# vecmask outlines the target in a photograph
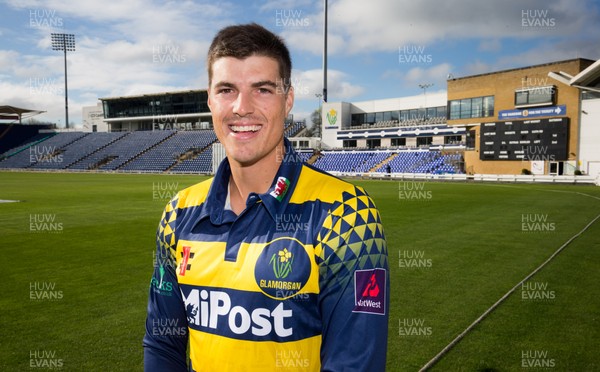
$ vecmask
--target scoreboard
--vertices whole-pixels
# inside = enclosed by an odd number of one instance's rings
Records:
[[[503,121],[487,123],[482,123],[480,129],[480,160],[545,160],[554,161],[567,160],[568,137],[569,127],[567,117],[560,118],[549,118],[532,120],[510,121]]]

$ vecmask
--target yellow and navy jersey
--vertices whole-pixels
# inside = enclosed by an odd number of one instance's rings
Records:
[[[167,204],[158,228],[155,267],[150,286],[144,350],[145,371],[383,371],[385,367],[388,327],[389,283],[387,248],[379,213],[372,200],[363,189],[302,163],[286,138],[286,153],[270,189],[265,194],[250,194],[244,211],[237,215],[226,207],[230,170],[227,158],[222,162],[213,178],[181,191]]]

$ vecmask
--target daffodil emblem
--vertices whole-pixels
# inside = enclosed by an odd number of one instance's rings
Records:
[[[274,253],[269,263],[273,266],[273,270],[276,278],[278,279],[285,278],[290,274],[292,269],[293,257],[292,253],[287,250],[287,247],[277,253]]]
[[[332,108],[328,113],[327,111],[327,119],[330,125],[335,125],[337,120],[337,111]]]

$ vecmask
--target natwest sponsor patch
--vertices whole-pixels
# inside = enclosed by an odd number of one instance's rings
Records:
[[[356,270],[354,277],[355,306],[352,312],[373,313],[371,314],[385,315],[386,272],[386,269],[376,268],[378,269],[364,270]]]

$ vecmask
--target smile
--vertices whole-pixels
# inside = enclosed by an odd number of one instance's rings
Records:
[[[230,125],[229,128],[234,132],[256,132],[261,129],[261,125]]]

